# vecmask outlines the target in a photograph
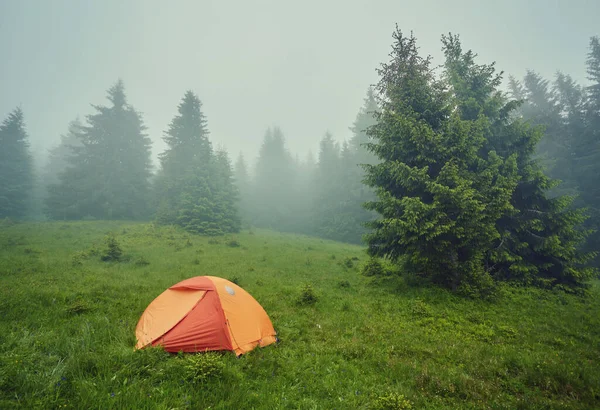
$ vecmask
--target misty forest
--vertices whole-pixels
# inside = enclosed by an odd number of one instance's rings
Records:
[[[502,71],[479,55],[460,34],[446,33],[437,39],[442,59],[431,58],[415,33],[398,26],[387,39],[389,55],[375,68],[378,81],[364,86],[364,99],[355,101],[355,118],[342,136],[323,128],[318,145],[301,152],[292,150],[284,127],[273,117],[260,135],[249,136],[258,155],[216,141],[203,96],[192,88],[184,89],[169,121],[160,130],[148,128],[144,104],[131,105],[126,77],[105,85],[105,98],[81,107],[43,156],[33,156],[28,125],[40,114],[19,105],[19,96],[0,124],[0,314],[0,408],[197,408],[526,409],[587,409],[600,407],[600,123],[600,36],[591,36],[579,64],[587,70],[586,83],[558,70],[547,78],[531,67],[522,78]],[[156,297],[175,283],[200,275],[222,277],[251,294],[265,310],[277,334],[277,342],[237,356],[216,348],[196,354],[166,352],[159,343],[135,350],[138,319]],[[162,150],[152,157],[157,134],[161,134]]]

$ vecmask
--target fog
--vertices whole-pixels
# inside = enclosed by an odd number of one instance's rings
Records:
[[[338,141],[349,138],[349,129],[360,107],[369,85],[377,81],[376,69],[387,57],[395,22],[406,32],[414,31],[423,53],[430,53],[440,63],[440,35],[450,31],[459,34],[465,47],[475,50],[483,61],[497,61],[498,68],[520,79],[529,68],[550,79],[558,69],[571,75],[578,81],[585,82],[584,60],[590,36],[597,35],[600,2],[592,0],[556,1],[551,0],[484,2],[474,0],[413,2],[393,0],[362,2],[308,0],[301,2],[259,1],[176,1],[164,2],[143,0],[67,1],[0,0],[0,114],[3,118],[17,105],[23,109],[33,151],[39,159],[66,132],[68,123],[78,115],[83,117],[93,111],[91,104],[105,104],[106,90],[119,78],[123,79],[129,102],[141,112],[153,144],[153,159],[166,147],[161,139],[186,89],[192,89],[201,99],[213,143],[224,145],[234,159],[240,151],[253,162],[267,126],[281,126],[289,149],[303,157],[310,148],[316,154],[320,138],[329,130]]]

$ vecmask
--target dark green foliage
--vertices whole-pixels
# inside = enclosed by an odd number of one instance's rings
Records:
[[[381,79],[377,89],[381,96],[382,111],[376,114],[377,123],[367,131],[377,142],[367,145],[383,162],[367,166],[367,182],[378,190],[378,200],[367,203],[367,208],[378,212],[382,217],[368,225],[375,231],[367,236],[370,254],[402,262],[408,270],[455,290],[474,296],[486,296],[493,293],[496,279],[511,279],[535,284],[577,286],[589,277],[590,271],[580,268],[587,256],[578,254],[576,247],[586,235],[575,228],[584,220],[580,211],[566,211],[567,198],[548,199],[546,195],[552,184],[532,158],[542,132],[518,120],[510,120],[510,114],[518,104],[510,101],[498,90],[501,80],[493,65],[477,65],[474,61],[476,54],[462,51],[458,36],[442,36],[446,60],[442,79],[435,78],[430,60],[419,55],[415,37],[406,37],[396,30],[391,61],[380,68]]]
[[[584,114],[585,118],[585,128],[582,134],[581,141],[576,148],[577,162],[575,169],[575,174],[580,186],[581,201],[589,210],[590,218],[585,227],[595,230],[587,243],[587,249],[598,251],[600,247],[600,185],[597,180],[600,173],[600,37],[592,37],[590,43],[587,64],[588,79],[590,83],[586,90],[586,97]],[[596,257],[595,263],[600,267],[600,259]]]
[[[101,260],[107,262],[107,261],[118,262],[122,260],[123,254],[121,247],[114,235],[111,234],[106,237],[106,247],[102,253]]]
[[[226,244],[230,247],[239,247],[242,245],[236,239],[232,239]]]
[[[160,155],[161,167],[155,185],[157,204],[157,221],[164,224],[177,224],[191,232],[208,235],[219,235],[231,232],[238,232],[241,224],[238,214],[239,193],[234,183],[231,165],[225,151],[220,150],[215,153],[209,140],[205,117],[201,110],[202,103],[194,93],[188,90],[178,108],[178,115],[172,120],[164,139],[169,147]]]
[[[33,186],[33,168],[32,159],[29,148],[28,136],[25,127],[23,111],[17,107],[0,125],[0,219],[5,218],[21,219],[27,215],[29,210],[29,202],[31,198]]]
[[[310,284],[306,284],[300,289],[300,294],[297,300],[297,304],[305,306],[308,305],[312,305],[316,303],[318,299],[318,297],[314,290],[313,286]]]
[[[94,106],[96,113],[87,116],[87,125],[70,129],[70,141],[79,138],[80,145],[69,144],[72,155],[63,153],[62,161],[67,161],[68,165],[60,174],[58,183],[50,185],[46,204],[48,215],[55,219],[143,219],[149,215],[149,180],[151,173],[151,141],[146,134],[141,115],[131,106],[127,104],[123,82],[119,80],[107,93],[111,106]]]
[[[362,275],[367,276],[383,276],[387,273],[383,265],[378,258],[372,257],[363,265],[362,271]]]
[[[351,286],[350,282],[346,280],[341,280],[343,281],[338,282],[338,286],[341,288],[350,288]]]
[[[592,84],[585,88],[579,85],[568,75],[558,73],[552,86],[538,75],[529,71],[523,82],[523,86],[512,78],[510,84],[513,96],[524,102],[516,112],[526,120],[543,128],[543,135],[535,151],[540,157],[544,173],[553,179],[559,179],[561,183],[552,182],[549,191],[552,197],[563,194],[575,196],[575,200],[566,209],[584,207],[589,218],[583,224],[589,235],[582,249],[586,251],[598,251],[600,242],[598,231],[600,224],[600,196],[596,177],[600,172],[600,145],[597,131],[600,125],[598,110],[598,92],[600,81],[600,47],[596,37],[590,40],[590,50],[587,61],[589,78]]]

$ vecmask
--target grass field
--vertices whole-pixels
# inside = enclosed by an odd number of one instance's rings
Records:
[[[505,291],[497,302],[485,302],[462,299],[440,289],[412,287],[396,276],[376,280],[360,275],[360,268],[367,258],[362,247],[259,230],[226,237],[210,238],[194,236],[174,228],[143,224],[108,222],[30,223],[0,227],[0,408],[151,409],[362,409],[379,408],[450,409],[591,409],[600,407],[600,285],[596,283],[587,299],[546,291],[516,289]],[[168,354],[157,348],[134,352],[136,322],[147,305],[169,286],[185,278],[206,274],[228,278],[246,289],[265,307],[281,341],[238,358],[232,353],[205,356]],[[113,232],[127,259],[124,263],[100,261],[108,232]],[[299,303],[312,295],[303,286],[311,285],[317,299],[315,303]],[[193,379],[197,370],[213,372],[205,379]]]

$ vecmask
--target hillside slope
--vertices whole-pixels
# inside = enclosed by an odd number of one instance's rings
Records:
[[[0,226],[0,408],[109,408],[322,409],[382,408],[479,409],[558,408],[591,409],[600,404],[600,287],[596,284],[589,299],[535,290],[511,290],[494,304],[460,299],[443,290],[412,288],[398,278],[373,280],[359,275],[360,266],[367,259],[364,248],[311,238],[264,231],[246,232],[231,237],[207,238],[190,235],[178,229],[144,224],[105,222],[57,223]],[[196,360],[197,355],[171,355],[156,349],[133,351],[135,323],[146,306],[167,287],[187,277],[206,274],[224,277],[237,282],[254,296],[268,312],[281,341],[237,359],[231,352]],[[112,232],[125,254],[125,262],[101,262],[106,233]],[[316,304],[299,303],[304,285],[310,284],[317,298]],[[194,370],[213,372],[206,380],[193,383]]]

